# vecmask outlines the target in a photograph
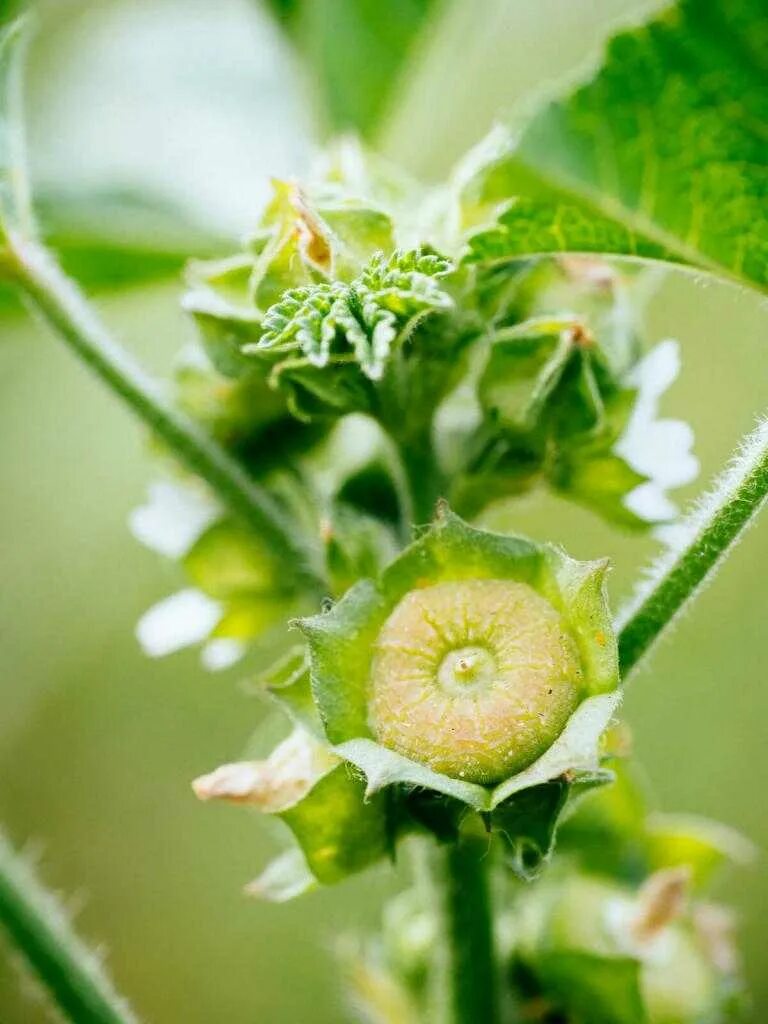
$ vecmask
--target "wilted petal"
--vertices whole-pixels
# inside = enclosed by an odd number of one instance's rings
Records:
[[[303,798],[315,784],[338,760],[330,751],[303,729],[298,728],[272,752],[266,760],[231,763],[221,766],[209,774],[200,777],[192,783],[195,794],[202,800],[218,799],[255,806],[266,813],[276,813],[293,805]]]
[[[691,881],[691,871],[686,865],[657,871],[646,880],[634,898],[624,897],[611,900],[606,907],[606,925],[620,949],[632,956],[649,962],[662,962],[668,959],[675,947],[669,928],[683,913],[687,904]]]
[[[150,608],[137,623],[136,636],[144,652],[151,657],[161,657],[204,640],[222,616],[222,606],[196,589],[190,588],[179,591]]]
[[[220,514],[220,508],[215,500],[200,486],[162,480],[149,485],[147,502],[133,510],[129,517],[129,527],[136,539],[149,548],[171,558],[180,558],[186,553],[206,528],[213,523]]]
[[[630,926],[633,938],[640,944],[652,941],[670,924],[679,918],[686,906],[691,882],[691,872],[687,866],[677,866],[656,872],[648,878],[641,888],[637,898],[636,911]]]

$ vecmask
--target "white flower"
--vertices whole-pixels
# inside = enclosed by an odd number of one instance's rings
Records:
[[[152,607],[141,617],[136,628],[136,636],[144,652],[151,657],[161,657],[205,640],[221,618],[223,609],[221,605],[196,589],[188,588],[173,594]]]
[[[147,547],[170,558],[179,558],[186,554],[198,538],[221,514],[220,507],[204,488],[193,483],[184,483],[161,480],[149,485],[147,502],[133,510],[129,517],[129,527],[134,536]]]
[[[247,649],[245,643],[232,638],[220,637],[209,641],[202,649],[201,660],[203,667],[210,671],[222,671],[237,663],[244,655]]]
[[[661,342],[639,362],[629,375],[627,383],[638,389],[638,396],[625,432],[613,450],[634,469],[650,479],[631,491],[624,504],[639,517],[651,522],[667,521],[677,516],[677,507],[668,497],[666,491],[690,483],[699,473],[699,462],[691,451],[694,440],[692,428],[682,420],[657,418],[660,398],[677,377],[680,367],[679,342],[669,339]]]

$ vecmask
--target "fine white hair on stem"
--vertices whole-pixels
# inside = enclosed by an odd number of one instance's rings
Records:
[[[764,417],[741,444],[725,470],[715,481],[710,491],[700,498],[678,526],[668,532],[669,545],[643,575],[634,594],[617,616],[621,664],[626,675],[654,642],[675,620],[693,598],[712,577],[730,550],[738,541],[764,505],[768,491],[768,421]]]

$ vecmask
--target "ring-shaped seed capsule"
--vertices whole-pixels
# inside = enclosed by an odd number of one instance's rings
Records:
[[[482,579],[440,583],[407,593],[390,614],[379,634],[372,666],[370,718],[375,737],[382,744],[445,775],[483,784],[494,784],[527,767],[550,747],[581,700],[581,670],[577,647],[557,610],[527,584],[510,580]]]

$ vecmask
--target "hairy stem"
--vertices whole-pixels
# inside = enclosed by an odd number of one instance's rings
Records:
[[[138,1019],[125,1001],[115,990],[99,958],[86,947],[74,932],[64,912],[54,897],[40,884],[29,864],[15,853],[4,835],[0,831],[0,928],[4,928],[27,964],[63,1015],[74,1024],[138,1024]]]
[[[442,901],[440,948],[442,959],[437,975],[435,1016],[437,1024],[498,1024],[496,980],[496,962],[493,935],[493,922],[488,875],[489,865],[487,841],[481,837],[471,836],[449,844],[439,851],[441,862],[435,879],[438,898]]]
[[[742,443],[729,466],[716,481],[710,493],[699,502],[679,526],[679,537],[651,568],[632,599],[618,616],[620,666],[625,679],[663,633],[714,574],[730,550],[764,505],[768,491],[768,420],[764,420]]]
[[[273,497],[249,476],[242,466],[222,447],[165,399],[156,385],[109,334],[77,287],[64,274],[48,252],[37,243],[9,232],[0,267],[2,274],[19,288],[30,304],[79,357],[173,452],[186,467],[207,482],[225,506],[249,525],[291,563],[298,574],[308,575],[307,553],[296,537],[297,530]]]

